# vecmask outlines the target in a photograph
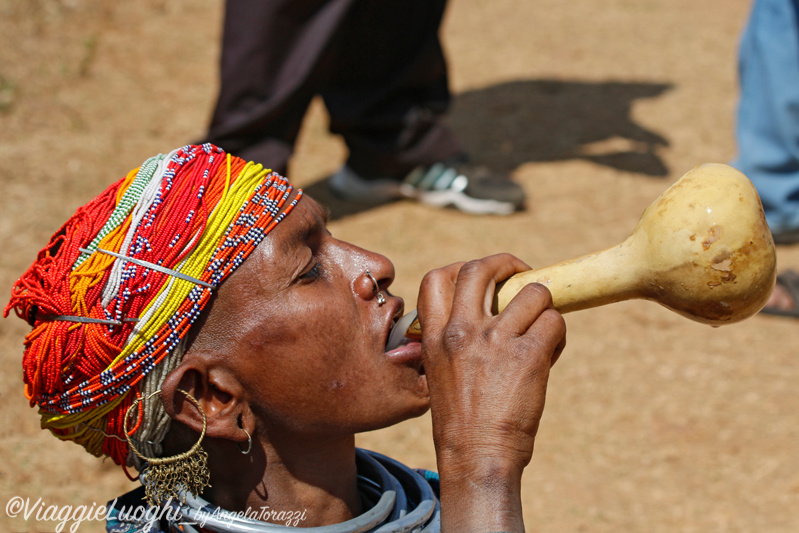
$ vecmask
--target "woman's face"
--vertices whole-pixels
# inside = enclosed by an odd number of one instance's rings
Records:
[[[421,345],[412,343],[386,354],[385,346],[391,325],[403,312],[403,301],[385,291],[394,278],[394,267],[387,258],[336,239],[326,230],[326,213],[315,201],[305,196],[295,208],[263,241],[244,263],[223,283],[201,332],[202,337],[212,336],[217,350],[244,386],[249,403],[262,423],[287,430],[316,434],[352,433],[380,428],[423,413],[428,409],[427,383],[421,367]],[[365,274],[370,271],[387,297],[384,305],[379,305],[372,280]]]

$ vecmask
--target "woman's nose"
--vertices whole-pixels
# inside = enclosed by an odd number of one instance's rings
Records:
[[[374,298],[385,301],[385,296],[382,292],[386,291],[394,280],[395,272],[393,264],[385,257],[374,253],[374,258],[365,263],[365,267],[363,271],[359,273],[354,285],[357,294],[361,297],[368,300]]]

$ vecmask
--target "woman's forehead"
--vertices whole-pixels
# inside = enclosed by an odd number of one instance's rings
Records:
[[[281,251],[286,252],[298,247],[305,245],[312,236],[325,228],[329,218],[329,210],[308,196],[303,196],[302,201],[298,202],[294,209],[272,233],[273,242],[278,243]]]
[[[324,230],[327,220],[328,210],[310,197],[305,194],[293,209],[259,244],[256,249],[219,289],[220,300],[245,300],[245,295],[257,295],[258,297],[277,292],[289,286],[293,278],[304,265],[312,254],[309,250],[309,244],[315,235]],[[216,305],[225,309],[225,313],[231,312],[225,304]]]

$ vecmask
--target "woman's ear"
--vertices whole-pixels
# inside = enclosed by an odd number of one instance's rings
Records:
[[[207,420],[206,434],[210,437],[230,440],[237,442],[246,442],[255,429],[254,417],[244,396],[244,388],[238,380],[228,369],[215,365],[209,365],[200,360],[184,361],[166,377],[161,387],[161,397],[167,413],[173,419],[189,427],[198,433],[202,431],[202,415],[195,404],[186,398],[186,394],[192,395],[200,404]]]

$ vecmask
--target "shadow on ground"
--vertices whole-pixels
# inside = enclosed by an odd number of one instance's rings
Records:
[[[549,80],[518,80],[465,92],[456,96],[447,120],[475,163],[487,165],[499,171],[511,172],[524,163],[582,159],[624,171],[654,177],[668,176],[668,169],[658,153],[658,149],[670,144],[664,136],[635,123],[631,115],[632,104],[639,99],[658,97],[671,88],[672,84],[635,82],[584,82]],[[309,194],[329,207],[333,220],[370,209],[370,207],[342,202],[331,195],[324,179],[304,188]]]

